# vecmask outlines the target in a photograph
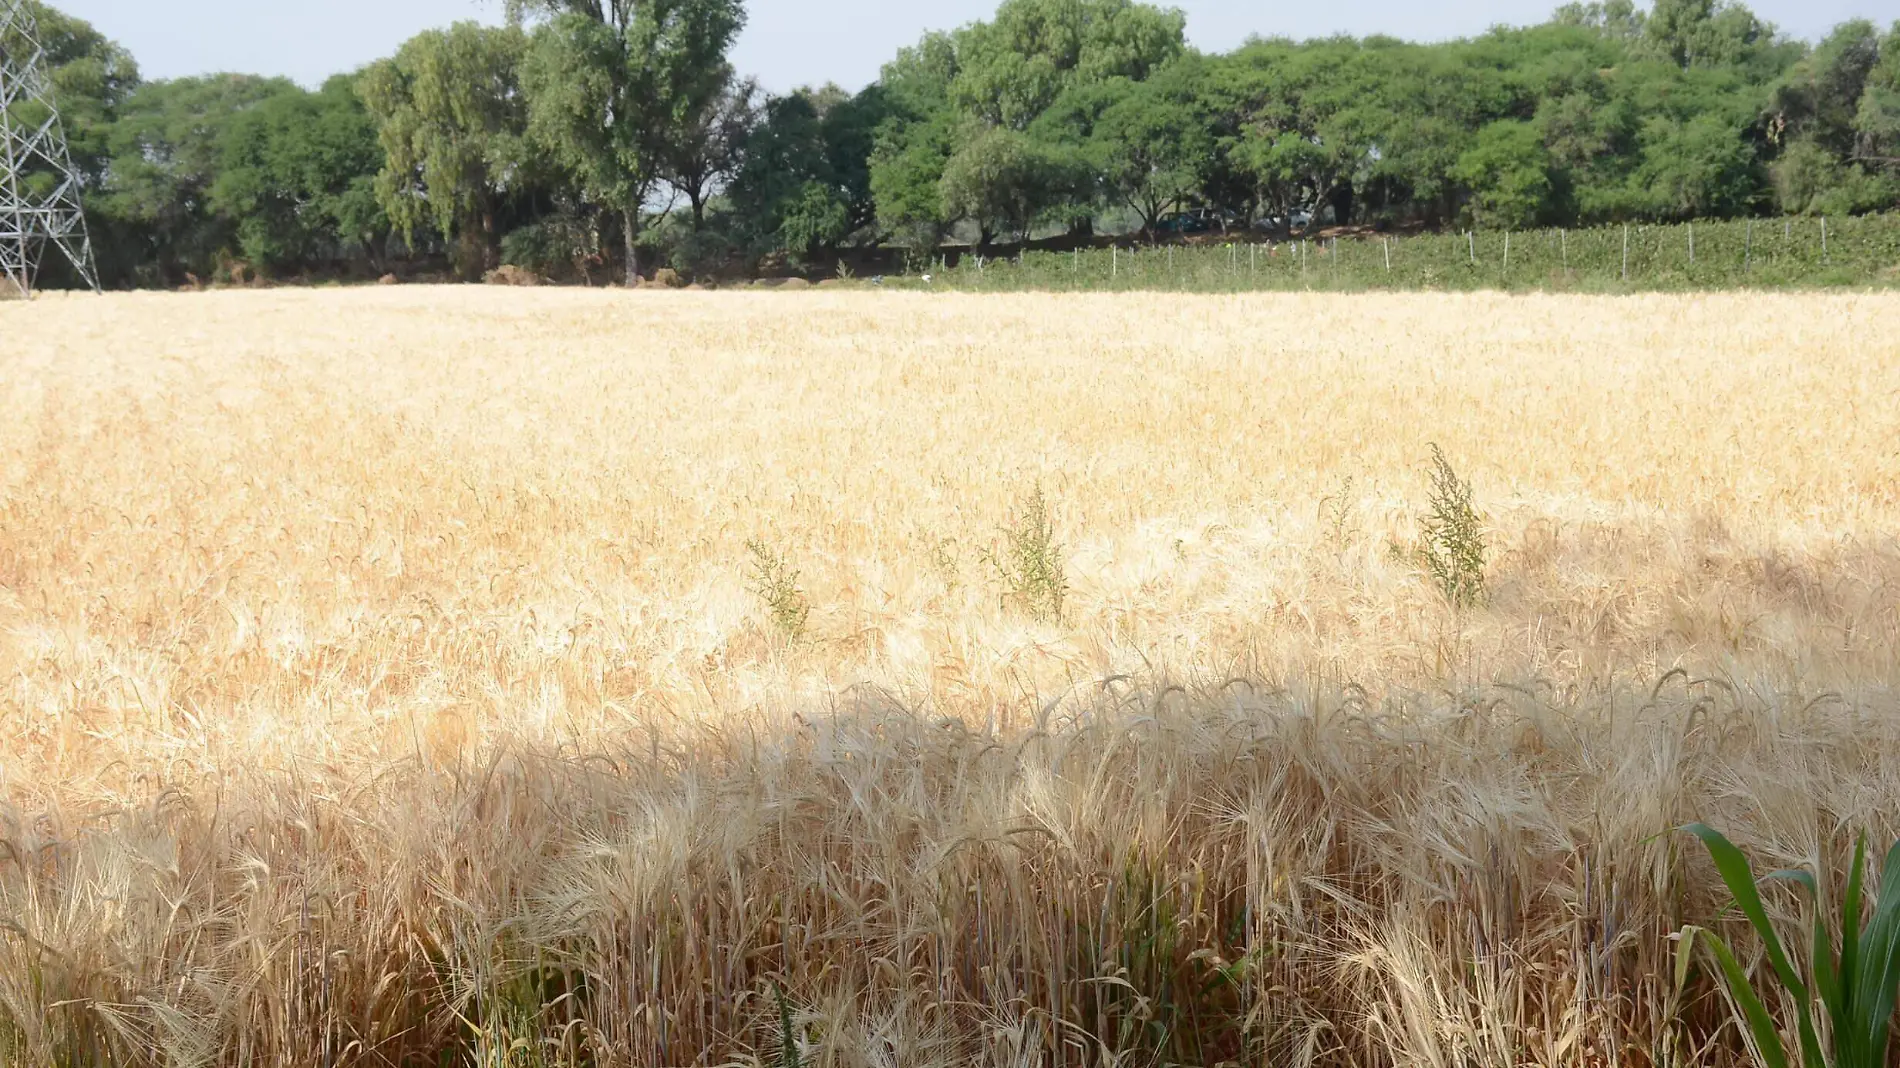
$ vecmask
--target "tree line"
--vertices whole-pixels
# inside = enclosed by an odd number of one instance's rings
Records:
[[[1900,206],[1900,27],[1850,20],[1815,45],[1787,38],[1739,4],[1715,0],[1573,2],[1541,24],[1431,45],[1386,38],[1254,39],[1224,55],[1189,48],[1181,12],[1128,0],[1004,0],[991,19],[926,36],[888,61],[877,82],[855,93],[830,85],[771,95],[727,61],[745,17],[742,0],[509,0],[505,25],[458,24],[413,37],[392,56],[308,90],[285,79],[236,74],[144,81],[131,55],[86,23],[42,5],[40,26],[107,284],[165,286],[215,278],[366,277],[430,262],[469,280],[506,263],[565,281],[628,279],[664,266],[691,278],[824,261],[853,249],[900,247],[923,255],[952,241],[988,245],[1180,228],[1183,208],[1201,225],[1292,234],[1320,226],[1513,228],[1794,214],[1859,214]]]

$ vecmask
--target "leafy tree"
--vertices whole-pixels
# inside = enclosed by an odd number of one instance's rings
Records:
[[[869,166],[870,186],[879,226],[905,236],[912,245],[932,247],[941,240],[949,219],[942,193],[943,176],[955,149],[957,134],[955,117],[946,112],[912,124],[887,123],[879,131]]]
[[[925,37],[884,69],[885,117],[875,135],[867,185],[874,194],[876,217],[885,228],[910,235],[913,242],[934,243],[958,217],[977,219],[985,243],[998,229],[1025,232],[1032,219],[1017,218],[1022,213],[1066,212],[1072,229],[1086,229],[1099,183],[1079,176],[1092,165],[1081,146],[1092,137],[1093,113],[1085,130],[1047,116],[1059,102],[1109,82],[1140,82],[1185,52],[1184,20],[1180,12],[1126,0],[1004,0],[992,20]],[[993,129],[1033,134],[1025,139],[991,137]],[[945,200],[946,191],[956,192],[955,204]]]
[[[59,106],[70,153],[77,168],[96,184],[110,156],[109,129],[119,109],[141,83],[138,67],[131,55],[88,23],[34,0],[26,3],[36,17],[54,98]]]
[[[742,166],[746,144],[759,120],[758,99],[762,93],[755,79],[738,79],[728,68],[725,84],[718,93],[709,98],[681,129],[681,135],[663,161],[663,180],[688,201],[695,231],[705,228],[706,205],[717,188],[735,175]]]
[[[1705,115],[1685,122],[1661,118],[1649,120],[1642,136],[1641,161],[1633,176],[1629,204],[1648,217],[1679,220],[1707,216],[1730,216],[1748,212],[1765,176],[1753,146],[1741,137],[1735,125],[1718,115]]]
[[[1353,184],[1370,177],[1392,117],[1369,89],[1386,61],[1351,42],[1335,41],[1308,48],[1277,41],[1254,43],[1230,58],[1219,80],[1234,114],[1235,131],[1221,148],[1235,170],[1248,176],[1261,206],[1285,228],[1296,210],[1309,211],[1317,221],[1322,206],[1334,201],[1342,222],[1349,213]]]
[[[1773,31],[1744,6],[1719,0],[1656,0],[1643,24],[1641,41],[1649,54],[1684,68],[1695,66],[1736,66],[1750,59],[1756,52],[1773,41]]]
[[[1776,201],[1785,212],[1797,214],[1832,215],[1852,214],[1892,207],[1900,197],[1900,183],[1883,170],[1845,161],[1815,141],[1803,139],[1788,145],[1773,165],[1772,172]]]
[[[838,245],[876,222],[876,208],[870,184],[876,129],[886,116],[884,91],[876,86],[854,96],[833,85],[806,89],[770,100],[744,145],[745,160],[727,192],[739,230],[756,252],[785,250],[804,257]]]
[[[1878,61],[1870,71],[1854,123],[1857,136],[1855,158],[1868,167],[1884,174],[1890,182],[1900,179],[1900,21],[1897,21],[1880,41]],[[1900,197],[1888,202],[1900,202]]]
[[[776,235],[781,246],[807,256],[821,248],[838,244],[848,232],[849,220],[848,208],[838,197],[835,191],[818,181],[807,181],[799,186],[793,194],[779,203]]]
[[[278,94],[235,116],[220,138],[221,170],[209,189],[212,209],[234,220],[237,240],[245,258],[271,270],[353,250],[371,257],[377,241],[388,229],[387,218],[376,197],[375,181],[384,159],[375,128],[350,76],[336,76],[317,93],[298,91]]]
[[[1478,224],[1494,228],[1521,229],[1536,223],[1546,215],[1551,197],[1550,157],[1536,126],[1529,121],[1505,119],[1489,124],[1478,132],[1474,145],[1460,157],[1453,174],[1470,188],[1472,194],[1471,213]]]
[[[932,32],[884,66],[879,82],[887,113],[874,132],[867,176],[878,224],[886,230],[904,235],[913,245],[933,246],[940,241],[948,222],[941,194],[943,172],[955,150],[961,121],[950,99],[950,89],[959,69],[955,42],[949,34]]]
[[[950,87],[950,97],[963,114],[991,125],[1024,130],[1072,84],[1114,78],[1140,80],[1185,50],[1183,14],[1128,0],[1004,0],[991,22],[973,24],[955,35],[958,72]]]
[[[1636,8],[1632,0],[1592,0],[1588,2],[1568,2],[1555,12],[1551,20],[1553,24],[1582,27],[1594,30],[1607,37],[1626,42],[1639,38],[1644,32],[1645,13]]]
[[[391,221],[413,246],[415,230],[426,225],[446,239],[459,239],[455,260],[463,278],[475,278],[499,262],[498,207],[523,167],[526,110],[517,75],[527,42],[518,27],[489,28],[465,21],[445,30],[426,31],[404,44],[394,57],[368,67],[357,87],[376,125],[386,159],[374,185],[378,200]]]
[[[1145,82],[1121,82],[1117,100],[1103,110],[1094,132],[1095,157],[1107,189],[1137,213],[1145,231],[1152,235],[1161,215],[1190,199],[1198,188],[1201,164],[1213,154],[1213,138],[1193,113],[1190,80],[1158,78]]]
[[[510,14],[549,16],[537,27],[524,75],[534,136],[573,176],[589,199],[621,213],[628,283],[639,278],[639,240],[648,201],[667,174],[669,160],[678,160],[731,77],[724,56],[745,21],[741,0],[509,0]]]
[[[155,281],[176,281],[186,273],[209,275],[221,256],[236,245],[234,219],[215,210],[211,191],[223,168],[225,135],[243,114],[274,99],[302,92],[290,81],[243,75],[219,75],[149,83],[139,87],[121,104],[107,139],[110,151],[102,192],[92,202],[133,236],[156,271]]]
[[[1872,22],[1856,19],[1839,26],[1776,84],[1766,113],[1773,136],[1809,140],[1842,159],[1853,154],[1858,136],[1856,121],[1871,76],[1880,60],[1880,39]]]
[[[1036,142],[1023,133],[1005,128],[990,128],[972,135],[946,164],[941,181],[941,196],[945,213],[952,218],[966,218],[975,222],[981,231],[980,245],[987,247],[996,233],[1005,232],[1026,240],[1033,222],[1052,202],[1062,182],[1056,163]]]
[[[1894,156],[1900,153],[1900,25],[1884,39],[1872,23],[1858,19],[1838,26],[1812,53],[1802,58],[1776,85],[1765,115],[1770,139],[1783,147],[1773,169],[1776,199],[1789,212],[1840,213],[1874,210],[1895,204],[1900,169]]]
[[[761,120],[750,133],[744,148],[745,160],[727,194],[746,242],[759,252],[785,249],[804,256],[845,237],[848,212],[836,187],[823,133],[824,117],[820,109],[836,99],[838,92],[805,89],[766,102]]]
[[[888,93],[881,86],[872,85],[854,95],[840,96],[826,105],[822,111],[821,134],[834,188],[846,209],[846,230],[852,234],[874,226],[878,217],[876,200],[872,188],[872,163],[879,132],[894,112]]]

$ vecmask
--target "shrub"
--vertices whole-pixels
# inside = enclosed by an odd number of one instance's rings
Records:
[[[1327,530],[1330,541],[1336,552],[1344,552],[1350,533],[1353,479],[1350,475],[1343,479],[1338,493],[1322,499],[1320,503],[1321,516]]]
[[[724,235],[711,228],[697,230],[685,230],[671,244],[668,256],[669,263],[676,271],[696,281],[703,281],[718,276],[732,260],[735,252],[732,242]]]
[[[1485,543],[1478,516],[1472,504],[1471,483],[1461,479],[1437,444],[1430,445],[1433,461],[1432,486],[1429,513],[1420,520],[1422,543],[1419,550],[1421,562],[1453,607],[1464,608],[1481,603],[1485,594]]]
[[[771,622],[789,640],[798,642],[804,635],[810,612],[809,600],[798,584],[799,572],[793,568],[786,557],[760,540],[750,540],[745,544],[753,559],[753,592],[764,602]]]
[[[1004,602],[1015,602],[1038,621],[1056,623],[1062,620],[1068,588],[1061,545],[1056,540],[1046,498],[1039,484],[1024,501],[1011,524],[1002,530],[1004,544],[1001,552],[986,552],[986,557],[997,571],[1005,589]]]
[[[543,279],[532,271],[518,266],[506,264],[485,274],[483,279],[485,284],[503,286],[524,286],[529,287],[538,286],[543,283]]]
[[[523,269],[540,276],[560,280],[588,276],[590,264],[599,262],[598,235],[588,220],[569,215],[555,215],[509,232],[501,241],[502,264]]]

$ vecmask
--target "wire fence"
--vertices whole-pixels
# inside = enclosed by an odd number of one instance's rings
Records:
[[[971,256],[914,265],[913,279],[929,273],[932,284],[972,290],[1049,289],[1059,290],[1142,289],[1209,291],[1396,288],[1708,289],[1753,286],[1900,284],[1900,213],[1842,218],[1791,218],[1521,231],[1478,231],[1265,241],[1249,237],[1203,243],[1028,252],[1007,259]]]

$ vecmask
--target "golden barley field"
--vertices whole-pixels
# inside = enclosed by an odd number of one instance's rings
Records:
[[[1068,296],[392,288],[121,295],[0,304],[0,1064],[313,1065],[1341,1066],[1725,1066],[1748,1056],[1705,959],[1679,974],[1674,931],[1715,925],[1752,953],[1703,854],[1671,829],[1694,819],[1724,828],[1762,864],[1843,867],[1856,833],[1900,834],[1900,302],[1893,294]],[[1482,595],[1459,605],[1421,562],[1437,447],[1469,488],[1483,544]],[[1776,892],[1769,905],[1792,925],[1800,899]]]

